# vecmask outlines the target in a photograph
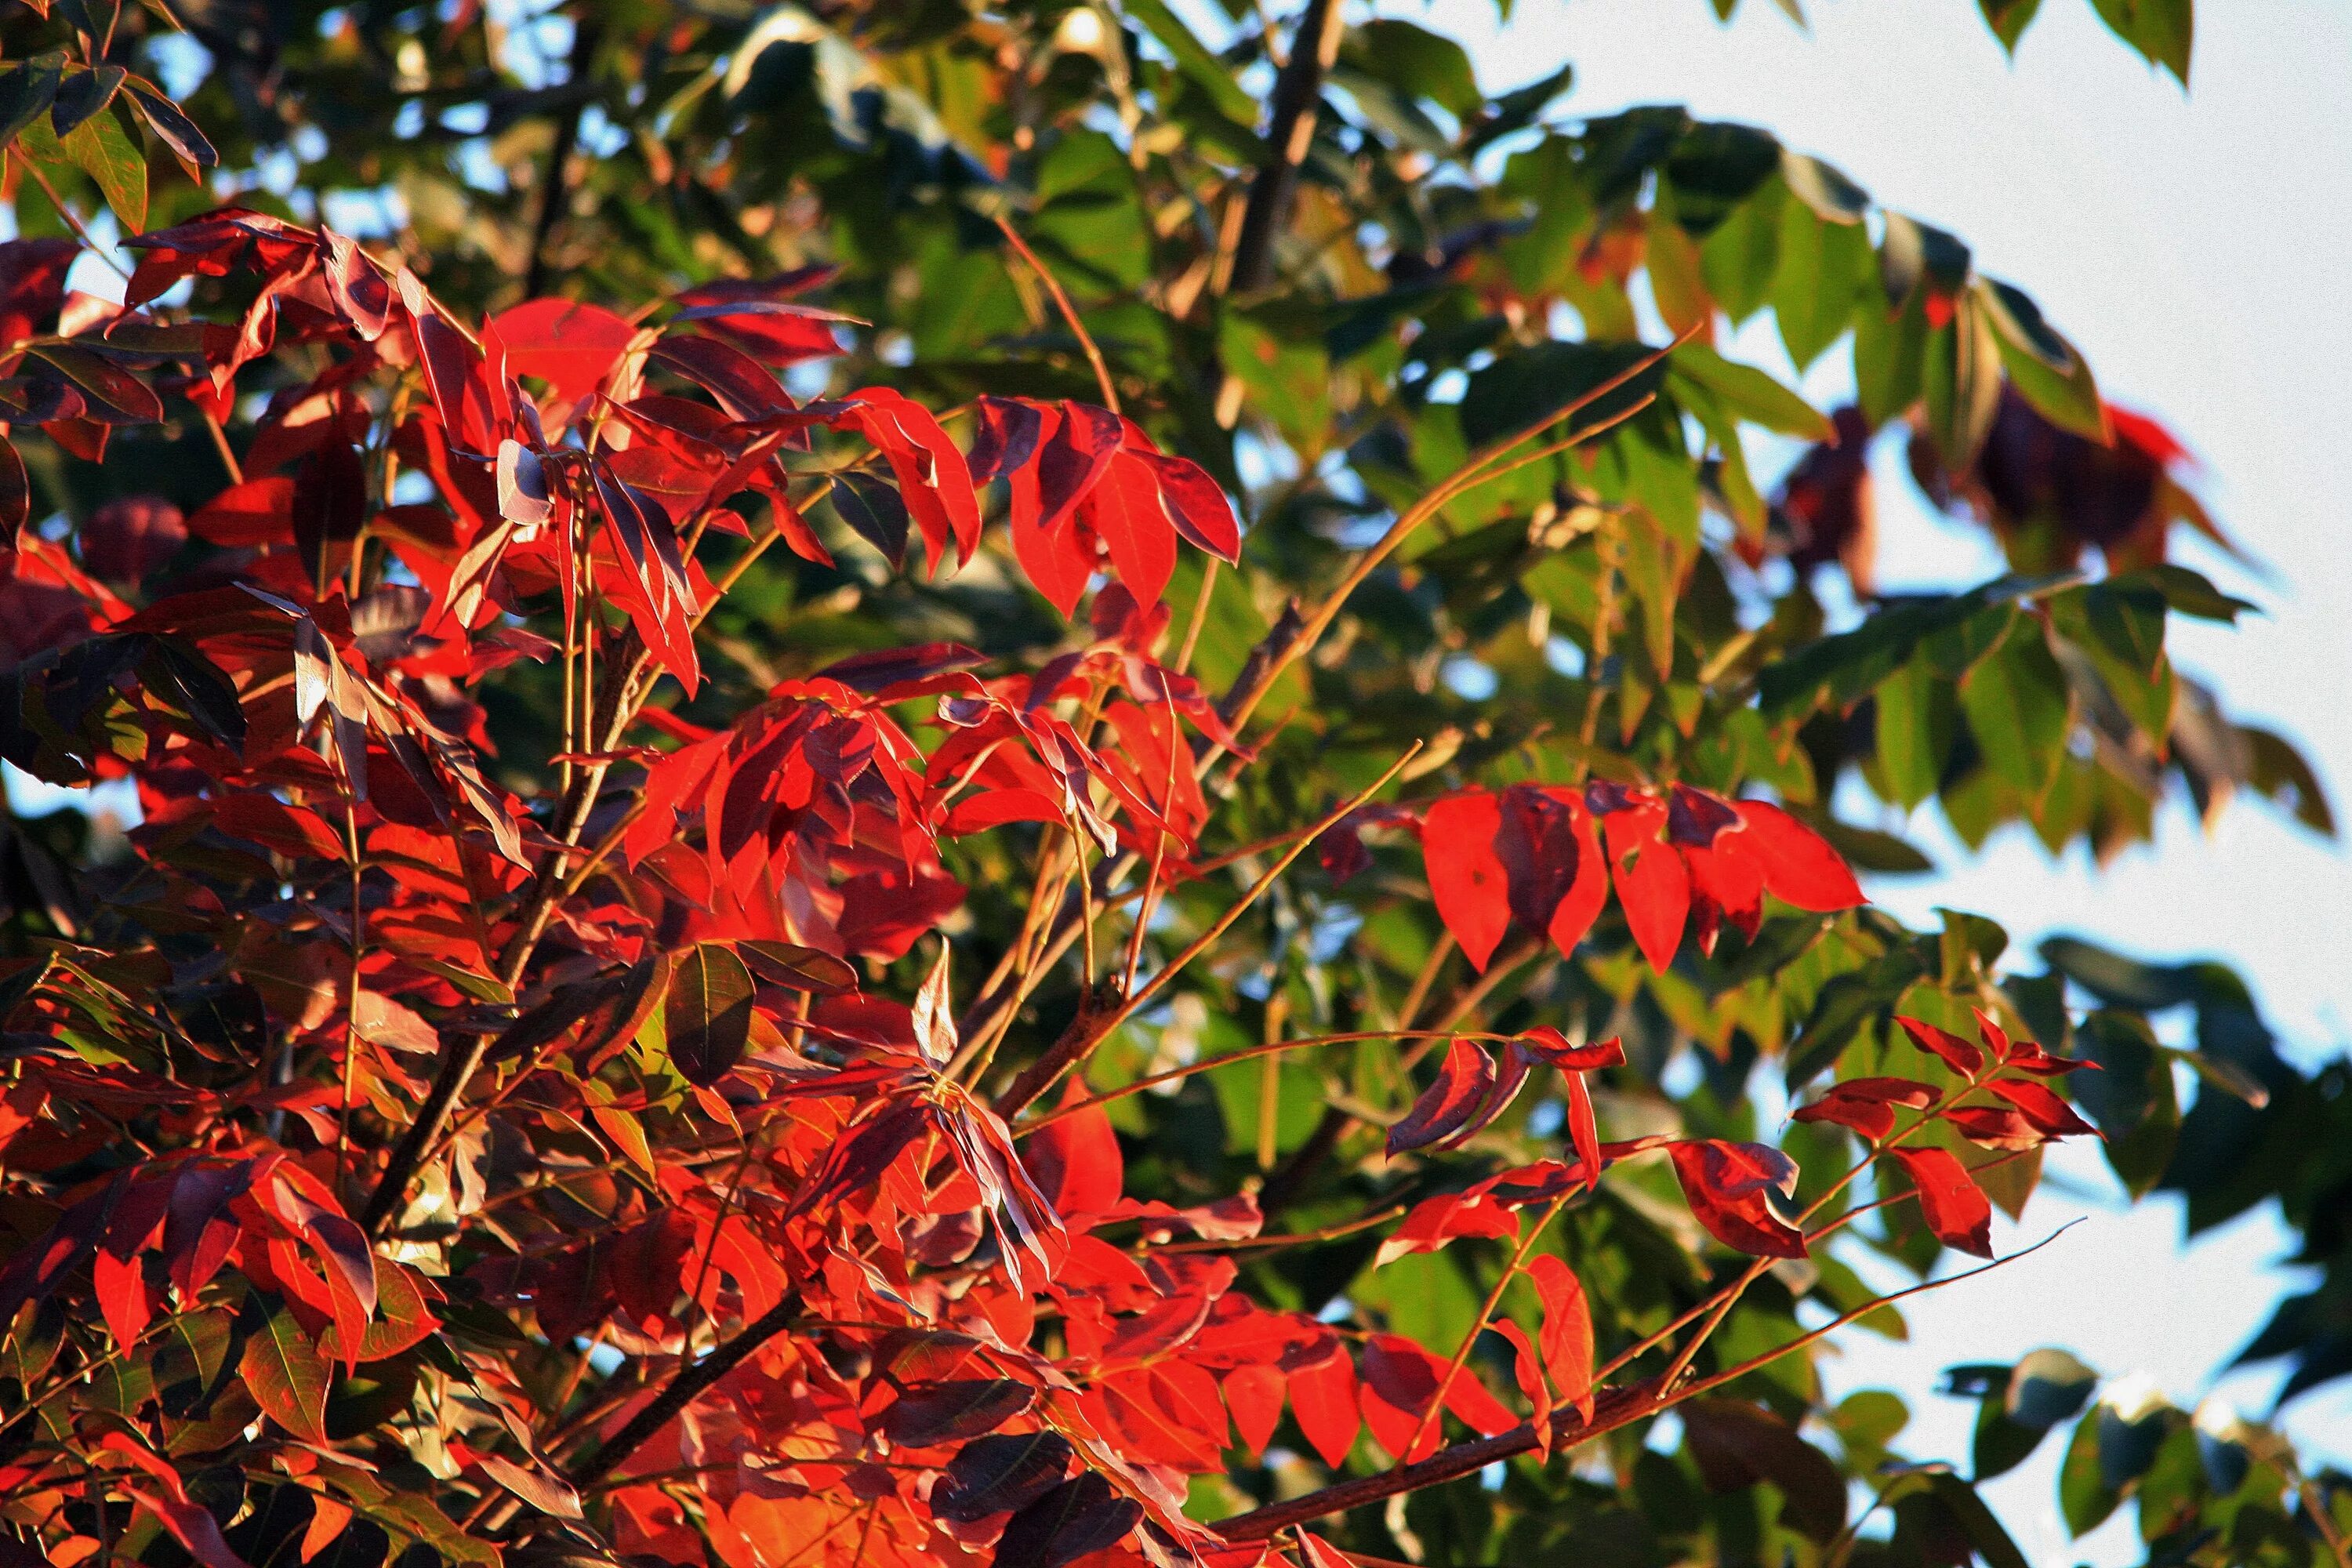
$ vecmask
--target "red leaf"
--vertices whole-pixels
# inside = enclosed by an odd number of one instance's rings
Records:
[[[1832,1121],[1874,1140],[1885,1138],[1893,1130],[1895,1106],[1922,1110],[1935,1102],[1936,1091],[1928,1085],[1896,1078],[1864,1078],[1835,1084],[1821,1100],[1792,1113],[1792,1120],[1802,1121]]]
[[[1567,1092],[1566,1121],[1571,1144],[1577,1153],[1588,1191],[1596,1185],[1601,1168],[1601,1143],[1591,1094],[1582,1072],[1571,1071],[1564,1074]]]
[[[1512,785],[1496,795],[1502,817],[1494,846],[1506,872],[1507,905],[1514,920],[1526,931],[1546,931],[1574,877],[1578,858],[1570,805],[1549,793],[1524,785]]]
[[[1972,1008],[1972,1013],[1979,1025],[1980,1038],[1997,1060],[2007,1058],[2012,1052],[2012,1044],[2005,1030],[1981,1008]]]
[[[1123,1157],[1107,1111],[1096,1105],[1046,1124],[1024,1141],[1022,1158],[1037,1186],[1058,1213],[1066,1217],[1106,1213],[1118,1202],[1123,1184]],[[1074,1074],[1067,1082],[1061,1103],[1066,1108],[1089,1098],[1081,1079]]]
[[[908,508],[926,538],[927,570],[936,575],[947,542],[952,538],[959,563],[969,560],[979,545],[981,521],[977,497],[966,458],[927,409],[889,387],[869,387],[850,395],[855,422],[887,458]]]
[[[2097,1064],[2085,1059],[2057,1057],[2042,1050],[2038,1045],[2028,1042],[2014,1047],[2005,1064],[2016,1069],[2045,1077],[2063,1076],[2087,1068],[2096,1069]]]
[[[1544,1025],[1525,1032],[1516,1043],[1519,1047],[1544,1063],[1568,1072],[1593,1071],[1624,1065],[1626,1059],[1621,1037],[1615,1037],[1579,1046],[1570,1041],[1557,1029]]]
[[[1993,1256],[1990,1237],[1990,1205],[1958,1160],[1948,1151],[1934,1148],[1897,1149],[1888,1151],[1913,1181],[1927,1226],[1943,1244],[1984,1258]]]
[[[1671,966],[1690,908],[1689,875],[1679,852],[1661,840],[1657,835],[1665,815],[1663,807],[1646,802],[1629,810],[1609,814],[1603,824],[1614,886],[1636,943],[1654,970],[1663,973]]]
[[[1307,1568],[1355,1568],[1355,1560],[1315,1535],[1302,1531],[1297,1536]]]
[[[1041,432],[1029,437],[1035,460],[1009,461],[1015,446],[1007,448],[1008,523],[1015,555],[1031,582],[1066,617],[1073,614],[1087,587],[1093,565],[1091,550],[1081,542],[1074,505],[1060,505],[1058,493],[1047,489],[1045,477],[1051,467],[1058,482],[1070,459],[1059,457],[1053,465],[1046,460],[1052,442],[1065,422],[1058,411],[1034,410]],[[1022,434],[1017,428],[1002,439],[1017,444]]]
[[[2048,1141],[2049,1136],[2018,1111],[2006,1107],[1962,1106],[1947,1110],[1942,1117],[1965,1137],[1979,1145],[2012,1152],[2036,1148]]]
[[[791,401],[771,374],[743,351],[713,338],[669,336],[653,344],[648,358],[709,391],[731,420],[754,420],[792,412]]]
[[[122,1258],[110,1250],[101,1248],[93,1259],[93,1279],[101,1316],[107,1329],[121,1347],[131,1346],[152,1319],[152,1300],[140,1254]]]
[[[1580,1281],[1563,1260],[1549,1253],[1536,1255],[1525,1270],[1535,1285],[1544,1310],[1538,1331],[1545,1367],[1560,1402],[1576,1409],[1580,1418],[1590,1423],[1592,1416],[1595,1341],[1589,1304]]]
[[[627,320],[598,305],[560,299],[528,300],[495,316],[493,325],[505,344],[509,373],[546,380],[557,398],[574,404],[597,389],[638,331]]]
[[[1404,1118],[1388,1129],[1385,1152],[1391,1157],[1402,1152],[1424,1147],[1470,1128],[1471,1120],[1496,1086],[1496,1068],[1484,1050],[1469,1040],[1452,1041],[1434,1081],[1416,1100]]]
[[[79,542],[82,563],[91,574],[108,582],[136,584],[172,556],[186,540],[189,531],[179,507],[162,496],[140,495],[111,500],[99,506],[79,529]]]
[[[1465,791],[1432,803],[1424,816],[1422,837],[1426,874],[1439,914],[1474,968],[1483,973],[1508,927],[1510,912],[1507,875],[1495,846],[1501,824],[1500,805],[1493,794]]]
[[[332,1214],[314,1216],[305,1239],[320,1261],[329,1291],[334,1331],[342,1344],[352,1347],[346,1360],[354,1371],[358,1364],[367,1324],[378,1300],[375,1259],[364,1232],[351,1220]]]
[[[1737,1250],[1758,1256],[1796,1259],[1807,1256],[1804,1237],[1773,1212],[1766,1194],[1771,1191],[1792,1192],[1796,1177],[1795,1164],[1780,1152],[1762,1145],[1708,1140],[1675,1142],[1668,1148],[1692,1213],[1717,1239]]]
[[[2083,1119],[2068,1103],[2042,1085],[2035,1082],[1995,1079],[1984,1087],[2015,1105],[2021,1115],[2038,1130],[2055,1138],[2094,1133],[2095,1129]]]
[[[1285,1358],[1292,1406],[1303,1435],[1329,1468],[1341,1468],[1355,1443],[1360,1422],[1356,1369],[1344,1342],[1334,1337],[1325,1340],[1320,1352],[1293,1364],[1289,1356]]]
[[[279,1304],[268,1310],[266,1320],[248,1337],[239,1368],[242,1381],[266,1415],[293,1435],[313,1444],[327,1441],[323,1415],[329,1378],[328,1369],[290,1310]]]
[[[1368,1341],[1363,1354],[1363,1382],[1359,1390],[1360,1405],[1376,1439],[1393,1457],[1409,1461],[1427,1457],[1441,1440],[1441,1423],[1430,1421],[1416,1444],[1413,1437],[1448,1371],[1448,1363],[1409,1339],[1395,1334],[1375,1334]],[[1465,1365],[1446,1386],[1444,1407],[1486,1436],[1518,1424]]]
[[[1160,601],[1176,563],[1176,535],[1151,469],[1132,451],[1115,452],[1100,479],[1088,490],[1079,516],[1101,538],[1119,577],[1139,604],[1152,604]]]
[[[1514,1379],[1532,1406],[1531,1422],[1540,1458],[1549,1458],[1552,1434],[1550,1389],[1537,1351],[1522,1328],[1507,1317],[1494,1321],[1489,1326],[1513,1346]]]
[[[1609,880],[1598,825],[1592,813],[1572,797],[1568,797],[1575,836],[1576,859],[1573,879],[1552,913],[1546,933],[1564,957],[1570,955],[1599,915],[1606,900]]]
[[[1225,1373],[1222,1384],[1225,1401],[1242,1444],[1254,1458],[1261,1456],[1279,1423],[1285,1398],[1285,1380],[1276,1366],[1258,1363],[1234,1368]]]
[[[1055,405],[1056,422],[1039,445],[1035,467],[1043,528],[1048,532],[1073,515],[1088,492],[1104,476],[1123,441],[1124,428],[1119,417],[1098,406],[1066,400]]]
[[[1979,1047],[1936,1026],[1908,1016],[1897,1016],[1896,1022],[1920,1048],[1937,1056],[1954,1070],[1973,1080],[1984,1067],[1984,1056]]]
[[[1453,1193],[1421,1200],[1391,1235],[1384,1239],[1376,1255],[1376,1266],[1384,1265],[1403,1255],[1434,1251],[1456,1237],[1517,1236],[1517,1220],[1500,1205],[1482,1194]]]
[[[1819,835],[1782,809],[1763,802],[1744,800],[1735,803],[1752,852],[1762,866],[1765,889],[1787,903],[1802,910],[1827,912],[1856,907],[1866,901],[1848,866]]]
[[[1239,525],[1229,498],[1203,468],[1191,459],[1155,453],[1131,453],[1151,471],[1169,516],[1177,531],[1192,544],[1229,563],[1237,563],[1240,545]]]
[[[192,1501],[162,1497],[133,1488],[124,1489],[130,1498],[155,1516],[190,1555],[207,1568],[248,1568],[247,1564],[227,1544],[215,1518],[208,1510]]]

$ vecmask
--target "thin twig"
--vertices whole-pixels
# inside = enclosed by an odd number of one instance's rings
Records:
[[[1090,1023],[1083,1037],[1073,1041],[1068,1037],[1023,1071],[996,1104],[997,1114],[1009,1118],[1030,1104],[1053,1086],[1066,1069],[1083,1060],[1094,1046],[1134,1015],[1198,956],[1214,945],[1319,835],[1376,795],[1423,748],[1417,740],[1374,783],[1320,818],[1316,833],[1302,836],[1251,887],[1203,932],[1113,1010]]]
[[[1424,1460],[1343,1482],[1213,1523],[1209,1528],[1230,1541],[1260,1540],[1298,1524],[1470,1474],[1539,1446],[1533,1424],[1523,1424],[1508,1432],[1452,1446]],[[1675,1392],[1666,1390],[1654,1379],[1600,1391],[1591,1420],[1574,1420],[1572,1413],[1553,1417],[1553,1448],[1569,1447],[1649,1417],[1686,1399],[1724,1385],[1809,1346],[1870,1312],[1917,1294],[1956,1284],[2022,1258],[2054,1241],[2071,1224],[2031,1247],[1965,1272],[1906,1288],[1847,1311],[1818,1328]]]
[[[1011,244],[1044,283],[1091,364],[1103,397],[1103,405],[1116,416],[1122,408],[1105,357],[1055,276],[1034,253],[1002,212],[996,214],[994,222]]]

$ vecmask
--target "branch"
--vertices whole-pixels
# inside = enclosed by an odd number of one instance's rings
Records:
[[[1530,1422],[1496,1436],[1454,1445],[1422,1461],[1343,1482],[1212,1524],[1210,1528],[1230,1541],[1261,1540],[1297,1524],[1459,1478],[1538,1447],[1534,1426]],[[1957,1275],[1916,1285],[1874,1300],[1790,1341],[1707,1377],[1671,1390],[1658,1377],[1599,1392],[1591,1421],[1578,1422],[1571,1412],[1552,1420],[1552,1447],[1567,1448],[1629,1425],[1745,1376],[1811,1344],[1872,1311],[1912,1296],[1967,1280],[2038,1251],[2071,1227],[2071,1223],[2033,1246]]]
[[[1103,405],[1116,416],[1122,410],[1108,364],[1100,350],[1057,278],[1035,254],[1003,214],[998,213],[994,221],[1003,234],[1046,288],[1089,361],[1104,400]]]
[[[1215,943],[1319,836],[1378,794],[1423,748],[1417,741],[1372,784],[1324,815],[1311,833],[1301,835],[1218,920],[1117,1007],[1095,1018],[1081,1015],[1085,1026],[1069,1028],[1052,1048],[1025,1067],[994,1104],[997,1114],[1009,1120],[1051,1089],[1066,1070],[1084,1058],[1097,1042],[1135,1014],[1190,963]]]
[[[689,1405],[761,1346],[789,1327],[801,1314],[802,1303],[797,1290],[789,1290],[777,1304],[744,1326],[736,1336],[677,1373],[661,1393],[641,1409],[590,1457],[566,1468],[565,1479],[577,1489],[585,1489],[603,1479]]]
[[[1286,221],[1297,185],[1297,173],[1311,144],[1323,80],[1336,58],[1342,32],[1342,14],[1338,0],[1309,0],[1294,29],[1290,49],[1273,90],[1265,158],[1251,184],[1227,280],[1227,289],[1246,293],[1265,287],[1271,279],[1274,240]]]
[[[592,94],[581,93],[572,112],[559,120],[549,156],[539,213],[534,227],[523,291],[525,300],[540,297],[545,285],[549,263],[547,250],[568,194],[567,164],[578,142],[583,120],[593,99]],[[601,37],[601,24],[592,13],[577,21],[565,86],[583,85]]]

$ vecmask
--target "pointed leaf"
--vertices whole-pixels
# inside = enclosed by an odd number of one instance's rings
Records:
[[[293,1435],[313,1444],[327,1441],[324,1415],[329,1379],[328,1367],[288,1307],[254,1297],[262,1317],[247,1336],[239,1375],[266,1415]]]
[[[1511,921],[1507,874],[1496,847],[1501,826],[1501,809],[1496,795],[1477,791],[1449,795],[1431,804],[1423,818],[1422,839],[1426,874],[1438,913],[1473,966],[1483,973]]]
[[[1899,1148],[1887,1151],[1912,1179],[1927,1227],[1946,1245],[1984,1258],[1992,1257],[1990,1237],[1990,1205],[1958,1159],[1946,1150],[1931,1148],[1911,1149]]]
[[[727,945],[699,942],[678,963],[663,1005],[665,1030],[670,1058],[689,1082],[706,1087],[726,1076],[740,1058],[749,1038],[755,986],[747,966]]]

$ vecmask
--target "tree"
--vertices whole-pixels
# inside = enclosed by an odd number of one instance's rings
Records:
[[[1965,247],[1760,132],[1665,110],[1561,120],[1565,76],[1490,97],[1453,43],[1402,20],[1235,13],[1207,38],[1157,0],[1117,7],[895,5],[718,15],[611,4],[536,17],[426,9],[63,6],[9,21],[1,91],[18,231],[5,265],[7,759],[51,783],[131,780],[142,821],[115,846],[76,813],[9,826],[0,1510],[16,1552],[58,1562],[939,1562],[2021,1561],[1969,1479],[1894,1458],[1895,1395],[1825,1403],[1812,1358],[1832,1329],[1900,1326],[1848,1261],[1990,1255],[1990,1207],[2021,1208],[2049,1140],[2097,1133],[2127,1185],[2183,1187],[2201,1224],[2277,1190],[2313,1213],[2342,1096],[2288,1069],[2236,979],[2053,942],[2026,974],[1981,918],[1915,932],[1866,904],[1853,872],[1924,869],[1916,849],[1831,813],[1842,779],[1979,837],[2007,821],[2106,855],[2141,837],[2163,792],[2264,794],[2332,832],[2319,784],[2285,739],[2239,725],[2164,652],[2168,621],[2246,607],[2166,554],[2176,525],[2219,531],[2174,474],[2175,438],[2100,397],[2089,367],[2018,288],[1977,275]],[[2123,1400],[2056,1349],[1954,1378],[1983,1405],[1970,1474],[1998,1474],[2069,1421],[2066,1516],[2084,1529],[2128,1500],[2167,1561],[2343,1563],[2352,1500],[2269,1434]],[[2016,571],[1950,595],[1873,596],[1865,447],[1900,424],[1928,490],[1996,531]],[[1849,343],[1860,400],[1827,416],[1712,341],[1766,307],[1799,363]],[[2326,1289],[2285,1309],[2254,1350],[2301,1355],[2301,1386],[2346,1370]],[[2100,10],[2186,80],[2187,5]],[[66,288],[83,247],[123,258],[128,308]],[[1767,498],[1742,435],[1814,442]],[[1803,1099],[1776,1130],[1746,1092],[1768,1070]],[[1834,565],[1859,607],[1832,612],[1811,584]],[[2198,1035],[2176,1049],[2148,1020],[2185,1006]],[[1985,7],[2011,42],[2033,6]]]

